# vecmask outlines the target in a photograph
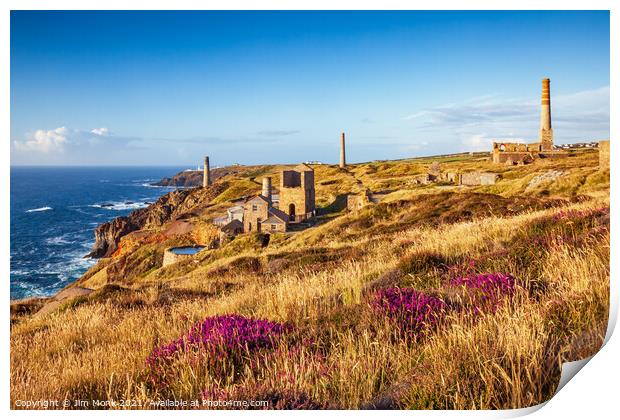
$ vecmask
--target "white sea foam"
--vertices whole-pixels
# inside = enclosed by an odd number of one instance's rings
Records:
[[[15,268],[10,270],[11,276],[56,276],[58,279],[51,284],[42,285],[21,280],[12,280],[12,283],[25,291],[24,296],[28,297],[33,296],[51,296],[70,282],[76,279],[96,263],[96,259],[90,258],[84,258],[85,251],[83,249],[64,254],[65,260],[61,261],[46,263],[30,269],[20,268]],[[90,243],[82,243],[81,248],[90,248]]]
[[[62,245],[71,244],[75,242],[76,241],[72,241],[65,238],[65,234],[60,236],[56,236],[51,238],[48,238],[44,241],[48,244],[53,245]]]
[[[179,189],[184,188],[191,188],[193,187],[175,186],[167,186],[155,185],[151,183],[141,183],[143,184],[139,184],[139,186],[149,188],[155,188],[169,190],[173,190],[179,188]]]
[[[38,208],[26,210],[26,213],[38,212],[49,211],[47,210],[52,210],[52,207],[45,206],[45,207]]]
[[[120,211],[125,210],[131,210],[143,208],[149,205],[145,202],[137,201],[139,202],[112,202],[100,204],[93,204],[88,207],[99,208],[110,210]]]

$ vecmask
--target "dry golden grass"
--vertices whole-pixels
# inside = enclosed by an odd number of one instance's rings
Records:
[[[603,219],[596,234],[580,239],[591,226],[571,219],[540,225],[562,211],[589,212],[609,205],[608,195],[593,168],[584,167],[585,179],[560,190],[570,196],[587,185],[590,200],[503,217],[497,215],[456,223],[410,227],[373,234],[330,237],[330,229],[359,215],[345,216],[260,248],[250,236],[221,250],[206,252],[201,262],[153,271],[134,285],[72,302],[43,317],[25,315],[17,317],[11,328],[11,406],[18,400],[79,399],[155,401],[162,398],[195,399],[214,387],[227,398],[266,399],[276,391],[285,395],[279,400],[300,406],[352,408],[376,407],[467,409],[517,408],[541,403],[552,396],[558,381],[561,363],[594,354],[600,347],[606,330],[609,296],[609,222]],[[411,341],[394,338],[394,324],[372,312],[368,304],[374,288],[387,284],[408,285],[434,293],[447,293],[446,272],[430,266],[419,271],[403,272],[403,260],[417,254],[439,255],[447,261],[484,260],[485,269],[513,273],[520,285],[515,296],[494,312],[475,317],[465,314],[452,314],[427,340]],[[180,361],[175,369],[175,382],[162,389],[150,385],[144,360],[156,346],[179,337],[194,323],[209,316],[232,313],[284,322],[294,325],[296,342],[283,338],[278,350],[257,356],[234,377],[218,377],[201,366]],[[398,175],[401,168],[377,163],[357,166],[347,178],[352,185],[370,176],[371,170],[386,171],[386,176]],[[294,266],[281,268],[268,262],[289,256],[298,248],[309,250],[315,245],[325,248],[317,258],[298,259]],[[563,238],[541,246],[533,244],[543,228]],[[478,165],[476,156],[458,160],[444,159],[445,165]],[[324,176],[339,176],[337,168],[323,167]],[[405,162],[411,170],[433,160]],[[321,187],[329,195],[330,184]],[[325,256],[348,256],[333,260]]]
[[[108,301],[85,304],[39,319],[25,320],[12,327],[12,399],[87,398],[99,399],[158,398],[141,380],[145,358],[156,344],[176,337],[194,322],[210,315],[232,313],[291,322],[311,329],[324,329],[330,340],[323,343],[326,356],[319,367],[311,354],[296,360],[273,360],[264,369],[260,380],[275,381],[270,375],[282,363],[297,387],[325,404],[338,402],[347,407],[359,407],[373,402],[396,385],[401,385],[399,406],[417,408],[498,408],[517,407],[539,403],[550,397],[556,380],[562,352],[594,353],[600,345],[605,330],[608,286],[608,256],[605,241],[587,250],[560,247],[549,252],[546,258],[544,278],[550,288],[542,302],[534,302],[525,294],[519,295],[511,305],[477,323],[456,322],[427,343],[414,345],[382,339],[389,334],[389,324],[372,335],[320,321],[326,316],[350,307],[364,312],[363,296],[365,284],[397,265],[400,256],[415,248],[447,255],[476,255],[486,252],[500,239],[510,239],[518,227],[555,210],[518,215],[510,219],[494,218],[431,229],[414,229],[391,239],[362,245],[368,250],[364,258],[343,264],[332,270],[283,275],[272,278],[238,274],[226,280],[236,285],[233,290],[207,298],[178,299],[160,306],[161,286],[143,292],[146,303],[130,310]],[[169,288],[202,289],[212,280],[197,274],[170,284]],[[207,385],[204,379],[187,376],[183,392],[175,397],[196,398],[191,393]],[[571,339],[562,341],[562,334],[550,334],[558,328]],[[558,319],[571,322],[568,326],[554,324]],[[571,207],[582,210],[590,205],[582,203]],[[579,342],[580,349],[569,349],[573,342]],[[327,376],[319,376],[320,369],[330,372]],[[576,340],[590,336],[587,342]],[[589,334],[593,327],[598,334]]]

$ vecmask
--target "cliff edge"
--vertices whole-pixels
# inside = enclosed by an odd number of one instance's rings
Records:
[[[222,182],[206,188],[195,188],[172,191],[162,196],[154,203],[145,208],[136,210],[126,216],[122,216],[100,225],[95,230],[95,244],[87,256],[93,258],[103,258],[111,256],[117,249],[120,238],[136,230],[161,227],[166,223],[171,221],[188,218],[196,215],[209,205],[210,201],[228,187],[228,183]]]

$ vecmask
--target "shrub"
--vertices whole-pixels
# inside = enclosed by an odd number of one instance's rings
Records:
[[[200,362],[206,362],[206,367],[215,374],[219,373],[228,366],[235,368],[244,364],[244,358],[259,350],[273,348],[281,335],[291,329],[290,325],[261,319],[248,318],[238,315],[225,315],[207,318],[195,324],[187,334],[167,344],[155,348],[146,360],[147,369],[152,383],[156,385],[165,384],[170,368],[181,354],[188,354],[195,356],[192,360]]]
[[[449,282],[453,286],[462,286],[470,292],[471,302],[475,311],[479,312],[484,309],[495,311],[504,298],[513,296],[516,289],[516,283],[513,275],[502,273],[488,273],[454,278]]]
[[[430,272],[434,270],[444,270],[446,267],[446,260],[441,254],[425,251],[416,251],[412,253],[404,256],[399,261],[398,267],[405,273],[420,273],[422,274]]]
[[[428,332],[436,327],[443,318],[448,308],[446,304],[440,299],[436,297],[428,295],[411,288],[395,288],[381,289],[375,293],[372,305],[375,309],[384,314],[389,318],[397,323],[399,329],[399,333],[403,334],[409,338],[418,339],[425,337]]]

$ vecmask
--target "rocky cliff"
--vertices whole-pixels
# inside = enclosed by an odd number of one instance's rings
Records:
[[[228,182],[220,182],[207,188],[196,188],[173,191],[162,196],[154,203],[145,208],[136,210],[126,216],[118,217],[95,228],[95,243],[87,257],[98,258],[111,256],[117,248],[120,238],[136,230],[161,227],[168,222],[197,215],[209,205],[210,201],[228,187]]]
[[[202,186],[203,176],[203,171],[183,171],[171,177],[166,177],[157,182],[151,185],[160,186],[166,186],[189,187],[195,187]]]
[[[202,186],[203,178],[203,171],[182,171],[171,177],[166,177],[157,182],[151,185],[158,186],[185,187],[197,187]],[[228,175],[246,175],[251,174],[258,175],[273,168],[272,165],[249,166],[237,165],[229,166],[211,169],[211,178],[212,182]]]

